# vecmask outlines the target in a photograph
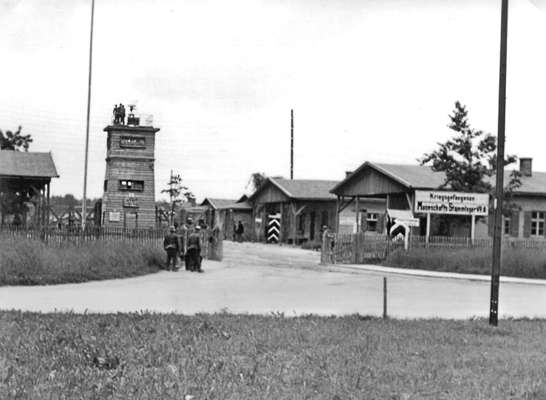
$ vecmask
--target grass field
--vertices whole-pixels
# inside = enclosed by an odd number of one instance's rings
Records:
[[[100,241],[86,243],[76,246],[50,247],[38,240],[25,239],[1,238],[0,243],[0,285],[37,285],[81,282],[96,280],[129,277],[158,271],[164,262],[164,252],[158,246],[138,244],[120,241],[116,242]]]
[[[324,318],[316,317],[286,318],[281,315],[259,316],[221,314],[190,317],[173,315],[141,314],[89,315],[1,312],[0,321],[0,398],[165,399],[520,399],[546,399],[546,321],[514,320],[501,321],[499,328],[490,328],[484,320],[464,321],[434,320],[411,321],[383,320],[357,316]]]
[[[397,250],[390,254],[381,264],[392,267],[419,269],[439,271],[478,274],[491,274],[491,264],[492,250],[488,248],[460,249],[450,249],[418,248],[407,251]],[[503,250],[501,275],[517,277],[546,279],[546,252],[532,249],[517,249],[507,248]]]

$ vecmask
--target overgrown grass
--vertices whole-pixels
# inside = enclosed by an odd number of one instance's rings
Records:
[[[30,285],[53,284],[128,277],[155,272],[165,263],[163,251],[155,246],[118,241],[114,242],[103,241],[89,242],[78,246],[50,247],[38,240],[3,238],[0,242],[0,285]]]
[[[483,248],[467,249],[436,249],[432,248],[426,249],[419,249],[411,249],[407,252],[401,249],[391,253],[383,263],[387,266],[403,268],[410,268],[450,272],[477,274],[491,274],[492,250]],[[502,275],[530,278],[546,278],[546,252],[540,250],[504,248],[502,262]]]
[[[356,316],[336,318],[315,317],[285,318],[281,315],[259,316],[219,314],[190,317],[175,315],[136,314],[98,315],[44,314],[2,312],[0,318],[0,398],[157,399],[471,399],[546,399],[546,360],[545,321],[517,320],[500,321],[500,328],[490,328],[484,320],[466,321],[424,320],[409,321],[385,320]]]

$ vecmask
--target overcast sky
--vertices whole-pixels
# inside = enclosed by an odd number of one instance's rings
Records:
[[[164,187],[171,169],[179,173],[198,198],[211,197],[237,198],[244,192],[251,172],[290,176],[290,108],[295,111],[295,178],[336,180],[365,161],[415,163],[417,158],[451,135],[446,125],[456,99],[467,105],[472,126],[496,134],[501,0],[327,0],[176,0],[96,0],[95,12],[88,196],[101,197],[105,169],[106,135],[102,130],[109,124],[114,103],[137,101],[140,112],[154,115],[154,125],[160,128],[156,143],[156,193]],[[34,140],[32,151],[51,151],[61,177],[52,183],[52,193],[82,196],[91,0],[38,1],[0,0],[0,130],[16,129],[19,124]],[[534,158],[534,169],[546,171],[545,141],[546,87],[546,13],[534,4],[544,0],[511,0],[509,22],[506,153]]]

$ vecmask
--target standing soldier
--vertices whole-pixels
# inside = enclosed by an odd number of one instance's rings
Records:
[[[190,270],[189,259],[187,249],[188,251],[188,240],[189,236],[194,230],[193,221],[191,217],[187,217],[185,224],[183,224],[181,231],[181,257],[184,261],[186,270]]]
[[[172,270],[175,271],[178,269],[176,268],[177,260],[176,259],[179,251],[178,240],[177,236],[175,234],[175,227],[170,225],[169,229],[169,233],[165,235],[163,246],[167,254],[167,261],[166,270],[171,270],[171,259],[172,261]]]
[[[189,265],[190,271],[204,272],[201,268],[201,252],[200,227],[196,226],[194,231],[188,237],[187,245],[186,256],[187,265]]]

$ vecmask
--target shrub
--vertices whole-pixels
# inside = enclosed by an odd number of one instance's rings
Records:
[[[145,274],[158,271],[164,262],[163,251],[158,246],[119,241],[112,242],[104,241],[88,242],[77,246],[73,245],[62,247],[51,247],[38,240],[4,238],[0,243],[0,285],[30,285],[68,283],[82,282],[92,280],[120,278]]]
[[[320,241],[306,241],[301,244],[301,248],[303,249],[310,250],[315,250],[320,251],[322,244]]]
[[[407,251],[400,249],[392,252],[382,264],[393,267],[422,269],[436,271],[478,274],[490,274],[492,259],[492,248],[486,248],[437,249],[432,248],[420,248]],[[546,278],[546,252],[532,249],[515,249],[510,247],[503,249],[502,259],[501,274],[514,277],[537,278]]]

